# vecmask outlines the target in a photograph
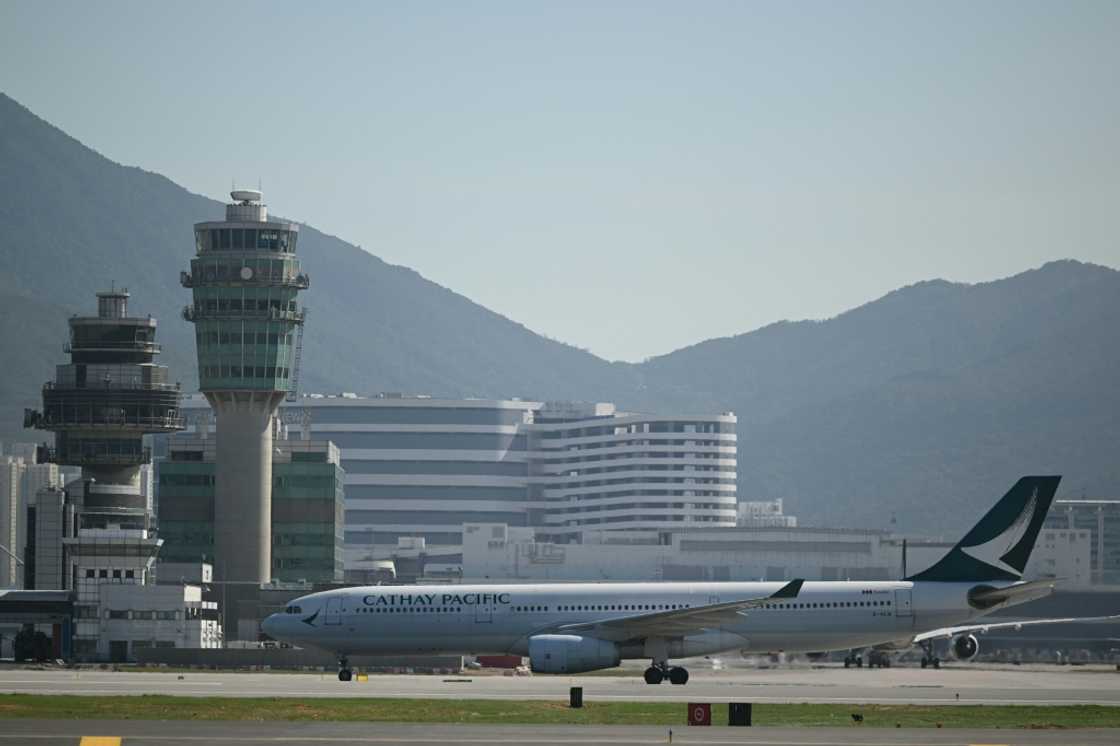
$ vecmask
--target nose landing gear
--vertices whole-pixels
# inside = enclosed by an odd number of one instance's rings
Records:
[[[340,656],[338,660],[339,669],[338,676],[340,682],[349,682],[352,678],[352,671],[349,667],[348,660],[345,656]]]

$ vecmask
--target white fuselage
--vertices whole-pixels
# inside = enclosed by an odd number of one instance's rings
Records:
[[[782,582],[663,583],[410,586],[366,586],[315,593],[293,601],[287,613],[273,614],[263,624],[269,636],[297,644],[314,646],[340,654],[527,654],[530,636],[556,632],[562,625],[593,622],[767,596],[781,589]],[[893,643],[907,645],[916,633],[967,622],[985,613],[969,606],[967,593],[976,583],[846,581],[804,583],[796,598],[774,601],[735,615],[734,621],[683,636],[664,635],[670,657],[685,657],[738,649],[748,652],[810,652],[851,649]],[[619,643],[622,658],[647,658],[641,639]]]

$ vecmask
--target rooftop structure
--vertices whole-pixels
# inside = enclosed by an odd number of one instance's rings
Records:
[[[258,190],[235,190],[226,208],[226,221],[195,224],[196,256],[192,259],[190,271],[181,273],[181,285],[193,290],[193,303],[184,309],[184,318],[195,324],[200,388],[216,415],[215,487],[214,520],[215,542],[214,567],[218,581],[267,583],[271,576],[271,521],[272,419],[280,403],[295,387],[304,311],[297,306],[297,293],[310,285],[296,258],[298,226],[286,221],[270,221]]]

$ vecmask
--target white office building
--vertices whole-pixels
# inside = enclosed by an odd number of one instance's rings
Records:
[[[616,412],[611,404],[547,403],[535,412],[535,422],[527,426],[532,466],[531,484],[543,503],[543,526],[555,539],[578,542],[587,529],[638,532],[664,532],[696,527],[734,527],[736,523],[736,418],[729,414],[714,416],[662,416]]]
[[[145,648],[221,648],[222,637],[216,602],[202,601],[202,591],[199,585],[141,585],[129,583],[99,585],[99,613],[96,657],[100,660],[119,662],[134,660],[138,649]]]

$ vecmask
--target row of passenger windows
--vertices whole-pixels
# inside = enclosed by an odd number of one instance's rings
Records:
[[[288,379],[290,370],[286,367],[258,366],[220,365],[218,366],[202,366],[202,375],[209,378],[235,378]]]
[[[778,603],[764,604],[762,608],[767,609],[791,609],[844,608],[867,607],[884,607],[893,605],[888,599],[883,601],[858,601],[803,603]]]
[[[298,233],[280,230],[236,229],[220,229],[200,230],[196,232],[196,246],[199,251],[245,250],[266,250],[284,252],[295,252]]]
[[[591,605],[559,606],[557,610],[564,611],[647,611],[672,610],[690,608],[690,604],[622,604],[620,605]]]
[[[420,606],[416,607],[358,607],[357,613],[394,613],[398,614],[403,613],[458,613],[462,611],[462,607],[427,607]]]

